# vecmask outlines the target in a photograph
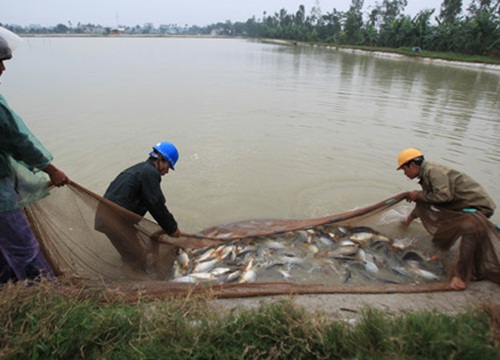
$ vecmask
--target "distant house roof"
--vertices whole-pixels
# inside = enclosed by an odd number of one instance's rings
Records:
[[[123,34],[124,30],[123,28],[111,28],[110,31],[111,34]]]

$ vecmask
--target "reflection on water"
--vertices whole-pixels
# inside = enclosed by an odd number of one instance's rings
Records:
[[[500,159],[499,109],[500,72],[429,63],[418,59],[404,59],[355,54],[314,47],[289,46],[230,39],[122,38],[28,38],[16,52],[2,77],[1,92],[55,156],[56,162],[78,183],[100,194],[120,170],[145,159],[151,146],[159,140],[170,140],[180,148],[180,160],[175,171],[166,176],[163,183],[169,206],[184,231],[192,231],[218,224],[257,218],[311,218],[341,212],[375,202],[418,186],[395,170],[397,153],[405,147],[418,147],[431,159],[467,171],[482,184],[500,205],[500,186],[496,180]],[[497,213],[493,219],[500,223]]]

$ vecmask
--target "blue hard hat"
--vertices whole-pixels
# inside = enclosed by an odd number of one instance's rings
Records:
[[[175,165],[178,160],[179,156],[178,150],[177,149],[172,143],[168,142],[159,142],[153,146],[153,151],[148,155],[155,157],[156,154],[159,154],[165,158],[169,163],[172,170],[175,170]]]

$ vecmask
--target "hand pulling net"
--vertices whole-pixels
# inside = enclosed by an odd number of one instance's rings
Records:
[[[440,291],[447,289],[445,258],[436,259],[428,249],[422,249],[422,244],[430,244],[430,236],[422,235],[416,247],[416,238],[407,239],[399,223],[403,217],[405,192],[376,204],[336,215],[304,220],[253,220],[213,227],[179,238],[171,238],[164,234],[158,224],[124,209],[73,182],[70,186],[51,189],[51,195],[29,206],[26,212],[42,248],[55,273],[91,286],[98,284],[111,288],[118,288],[124,296],[134,299],[138,296],[162,297],[174,294],[199,293],[209,292],[215,297],[239,297],[263,295],[319,293],[394,293]]]

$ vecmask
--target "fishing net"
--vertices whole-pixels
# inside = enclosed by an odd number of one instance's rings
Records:
[[[417,203],[416,212],[426,228],[433,236],[432,242],[441,250],[448,250],[455,246],[459,251],[452,252],[455,256],[453,272],[451,275],[455,275],[465,279],[473,278],[479,280],[486,279],[500,284],[500,263],[498,255],[500,251],[500,229],[492,223],[480,212],[462,213],[436,207],[427,203]]]
[[[102,286],[119,290],[121,298],[162,297],[169,295],[207,292],[216,297],[239,297],[263,295],[321,293],[403,293],[447,290],[447,258],[435,247],[431,246],[430,236],[425,231],[409,233],[399,224],[412,209],[405,201],[406,192],[381,202],[340,214],[315,219],[295,220],[253,220],[213,227],[178,238],[167,237],[156,223],[124,209],[73,182],[70,186],[51,189],[51,195],[27,207],[26,213],[44,252],[56,274],[90,286]]]

